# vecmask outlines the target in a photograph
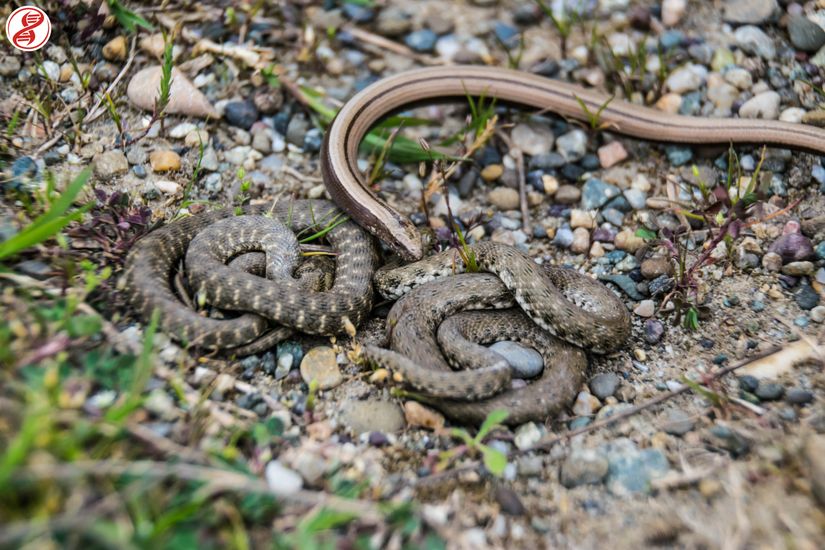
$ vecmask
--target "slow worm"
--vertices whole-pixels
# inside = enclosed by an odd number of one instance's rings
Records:
[[[356,164],[359,144],[371,127],[382,118],[406,105],[420,102],[482,95],[503,101],[554,112],[564,117],[586,121],[588,117],[578,100],[583,101],[590,113],[596,113],[610,98],[605,94],[567,83],[513,70],[479,66],[446,66],[412,70],[385,78],[365,88],[344,105],[326,133],[321,156],[321,167],[326,186],[334,201],[358,223],[376,236],[407,260],[419,260],[423,254],[421,238],[413,223],[371,191]],[[674,115],[613,99],[601,113],[600,121],[612,131],[632,137],[661,142],[710,145],[749,144],[776,146],[825,154],[825,130],[806,125],[769,120],[743,119],[713,119]]]

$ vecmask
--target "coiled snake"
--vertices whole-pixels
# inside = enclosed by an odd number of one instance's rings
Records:
[[[570,400],[581,382],[585,366],[584,352],[570,344],[601,353],[620,348],[630,332],[626,307],[603,286],[569,270],[540,268],[516,249],[480,242],[472,250],[481,269],[495,273],[447,276],[464,269],[454,251],[402,269],[379,272],[378,288],[393,298],[412,290],[395,305],[388,319],[393,351],[366,346],[366,358],[399,372],[414,387],[430,395],[435,405],[456,420],[477,423],[495,406],[510,410],[510,423],[546,418]],[[709,119],[677,116],[619,101],[592,90],[507,69],[475,67],[431,67],[394,75],[365,88],[344,105],[326,133],[320,160],[324,181],[334,201],[358,223],[407,260],[419,260],[423,254],[421,240],[410,221],[375,195],[356,166],[358,146],[372,125],[391,112],[411,102],[482,95],[555,112],[566,117],[587,121],[590,112],[599,112],[601,122],[616,132],[645,139],[681,143],[715,144],[746,143],[767,144],[825,153],[825,131],[808,126],[772,121]],[[139,241],[127,260],[124,280],[132,301],[145,317],[159,309],[162,328],[174,336],[202,347],[250,351],[269,328],[269,320],[306,332],[324,334],[340,332],[349,321],[355,326],[367,315],[372,302],[371,279],[377,259],[369,238],[352,221],[337,225],[326,236],[338,259],[335,283],[328,292],[310,292],[303,283],[286,276],[278,284],[250,274],[225,269],[224,262],[238,252],[248,249],[251,234],[264,230],[259,222],[251,221],[246,233],[225,251],[216,242],[218,230],[188,265],[208,262],[205,272],[192,277],[200,296],[225,308],[249,312],[229,321],[209,319],[183,307],[170,285],[170,275],[184,257],[188,244],[209,225],[234,215],[229,209],[174,222]],[[520,389],[507,389],[511,377],[499,359],[463,338],[486,343],[503,337],[526,341],[543,355],[547,366],[538,380]],[[327,202],[277,203],[271,216],[298,231],[319,227],[318,218],[336,216],[337,208]],[[443,344],[457,343],[451,357],[483,366],[469,374],[452,372],[438,349],[435,333]],[[521,309],[490,313],[464,312],[443,323],[452,314],[471,307],[508,307],[516,303]],[[248,207],[245,214],[265,215],[267,207]],[[509,336],[499,334],[502,327],[509,329]]]

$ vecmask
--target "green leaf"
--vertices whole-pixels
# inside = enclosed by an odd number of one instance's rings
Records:
[[[483,457],[483,462],[486,468],[494,475],[498,477],[502,476],[507,463],[507,458],[505,454],[498,450],[485,445],[479,445],[479,449],[481,450]]]
[[[646,228],[638,228],[635,233],[635,235],[643,239],[648,240],[653,240],[657,238],[657,234],[653,231]]]
[[[497,427],[499,427],[504,420],[509,416],[509,411],[502,409],[496,409],[498,410],[491,411],[479,429],[476,438],[475,438],[477,442],[481,442],[488,433]]]
[[[323,508],[315,514],[306,518],[300,522],[298,529],[307,533],[316,533],[345,525],[358,517],[356,513],[339,511]]]
[[[30,224],[14,236],[0,244],[0,260],[4,259],[26,249],[36,245],[52,237],[72,221],[78,220],[90,206],[89,204],[69,214],[65,215],[91,175],[91,168],[86,168],[68,185],[66,189],[51,205],[48,211],[38,217]]]
[[[461,428],[453,428],[451,431],[451,435],[456,438],[462,439],[466,445],[471,446],[475,443],[475,440],[471,437],[467,431]]]
[[[124,27],[129,33],[134,33],[138,25],[148,30],[153,31],[154,27],[145,19],[139,15],[123,6],[119,0],[108,0],[108,4],[111,12],[115,17],[120,25]]]
[[[699,326],[698,312],[696,308],[691,306],[688,309],[685,314],[684,323],[684,327],[690,330],[698,330]]]
[[[100,332],[102,325],[102,321],[100,315],[75,315],[69,319],[68,328],[69,335],[74,338],[91,336]]]

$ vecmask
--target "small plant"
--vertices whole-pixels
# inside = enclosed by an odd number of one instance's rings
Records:
[[[37,245],[55,236],[64,228],[72,222],[79,220],[91,205],[87,205],[71,210],[72,205],[91,175],[91,170],[86,168],[69,184],[64,192],[50,206],[48,210],[39,216],[18,233],[0,244],[0,262],[13,256],[24,250]]]
[[[601,131],[609,128],[609,125],[601,121],[601,116],[604,111],[609,105],[615,97],[611,95],[607,100],[600,105],[596,112],[592,112],[584,100],[577,96],[574,96],[576,100],[584,112],[588,122],[589,127],[591,131]]]
[[[441,461],[443,465],[451,462],[466,452],[479,452],[482,456],[483,462],[488,471],[498,477],[502,476],[507,463],[507,458],[504,453],[483,443],[484,439],[495,429],[502,427],[502,423],[508,416],[508,412],[504,410],[495,410],[490,412],[474,437],[470,436],[468,432],[462,428],[453,428],[451,432],[452,436],[463,441],[463,446],[442,453]]]
[[[153,32],[154,27],[145,19],[133,11],[128,9],[118,0],[106,0],[110,11],[115,17],[119,24],[123,27],[130,33],[134,33],[138,26]]]
[[[559,34],[560,40],[560,51],[562,59],[567,57],[568,49],[568,39],[572,32],[577,15],[576,12],[558,14],[542,0],[534,0],[547,17],[549,18]]]

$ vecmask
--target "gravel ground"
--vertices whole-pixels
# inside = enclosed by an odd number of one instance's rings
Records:
[[[444,145],[474,120],[466,103],[418,107],[404,114],[432,121],[399,133],[468,157],[446,185],[422,200],[433,165],[387,161],[377,182],[382,196],[449,247],[448,205],[469,240],[492,240],[517,246],[541,263],[566,265],[605,281],[632,311],[633,333],[625,349],[608,356],[591,356],[586,385],[562,416],[489,433],[486,446],[508,457],[501,472],[485,468],[478,449],[463,444],[439,413],[402,395],[384,375],[353,361],[360,343],[380,341],[389,304],[379,304],[354,339],[297,336],[264,354],[239,359],[199,354],[158,333],[140,403],[120,428],[130,435],[102,450],[86,439],[75,454],[55,450],[53,442],[21,444],[36,396],[57,392],[53,412],[79,424],[98,421],[129,395],[126,386],[105,382],[89,356],[137,353],[147,331],[115,285],[126,252],[154,223],[220,206],[267,202],[278,196],[326,197],[317,161],[328,111],[380,77],[421,65],[468,63],[508,66],[596,88],[668,112],[707,117],[775,119],[824,126],[825,13],[820,2],[790,3],[783,0],[546,1],[555,23],[537,2],[500,0],[335,2],[292,1],[233,7],[170,2],[163,10],[137,1],[124,5],[153,26],[134,31],[97,2],[46,2],[55,27],[48,47],[26,56],[7,47],[0,52],[0,112],[7,129],[0,141],[4,196],[0,204],[0,239],[9,239],[48,202],[49,172],[60,191],[86,166],[95,166],[87,198],[96,205],[55,239],[3,260],[3,383],[0,413],[0,514],[11,526],[0,542],[77,546],[95,538],[87,524],[36,530],[32,517],[69,518],[79,503],[27,486],[28,502],[1,488],[9,473],[82,460],[152,460],[214,468],[230,465],[251,476],[238,494],[273,491],[282,506],[253,514],[239,504],[235,509],[249,545],[295,546],[314,544],[466,548],[553,547],[818,548],[825,536],[825,380],[816,345],[825,317],[825,170],[818,157],[780,149],[684,147],[632,140],[555,117],[494,105],[496,131],[476,150],[467,139]],[[112,276],[81,296],[82,309],[65,314],[100,319],[96,331],[59,327],[43,312],[64,289],[77,289],[110,269]],[[127,511],[102,508],[96,515],[128,528],[109,542],[174,544],[179,539],[141,539],[140,521]],[[165,46],[161,31],[172,33],[173,95],[163,117],[154,111]],[[207,520],[194,526],[177,522],[163,537],[192,531],[203,544],[243,546]],[[300,523],[325,507],[352,514],[318,533]],[[82,486],[83,502],[97,505],[122,488]],[[407,526],[376,505],[412,505]],[[31,372],[61,372],[55,385],[31,383]],[[374,167],[377,155],[363,154],[363,169]],[[204,509],[226,510],[208,498]]]

